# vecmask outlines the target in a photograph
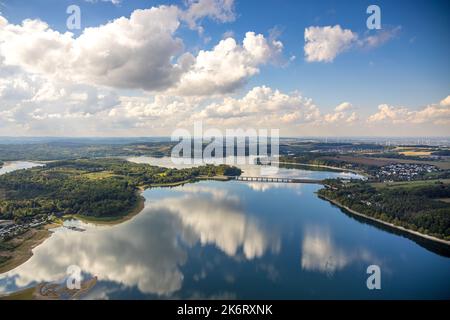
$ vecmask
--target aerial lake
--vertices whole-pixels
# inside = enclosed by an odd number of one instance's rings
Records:
[[[55,228],[51,237],[33,250],[33,256],[19,267],[0,275],[0,294],[12,292],[44,282],[56,282],[66,278],[68,265],[79,266],[85,279],[96,276],[97,284],[83,297],[89,299],[188,299],[192,298],[255,299],[387,299],[425,298],[450,299],[450,258],[404,235],[352,216],[339,208],[317,197],[315,193],[321,185],[230,181],[202,181],[171,188],[153,188],[144,191],[145,207],[142,212],[126,222],[110,226],[100,226],[75,220],[65,221],[66,225],[86,230],[82,232],[63,227]],[[335,177],[359,177],[353,173],[318,171],[290,168],[280,168],[275,176],[284,177],[321,179]],[[378,265],[381,271],[381,290],[369,290],[366,285],[367,269],[371,265]],[[155,159],[141,157],[128,160],[170,167],[168,158]],[[244,175],[257,175],[258,166],[244,165]]]
[[[3,174],[14,171],[22,169],[27,169],[39,166],[41,166],[44,164],[34,162],[26,161],[14,161],[10,162],[5,162],[1,168],[0,169],[0,175]]]

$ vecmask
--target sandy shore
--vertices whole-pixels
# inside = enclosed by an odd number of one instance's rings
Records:
[[[393,224],[379,219],[374,218],[358,212],[347,207],[343,205],[339,202],[321,195],[319,197],[330,202],[339,207],[344,209],[349,212],[355,215],[390,227],[419,237],[445,245],[450,246],[450,241],[445,240],[432,236],[425,234],[399,226]]]
[[[54,223],[45,226],[41,229],[36,229],[30,230],[18,237],[7,242],[7,243],[16,244],[18,245],[10,252],[11,258],[0,265],[0,274],[7,272],[26,262],[33,255],[32,250],[43,242],[53,234],[48,230],[60,226],[60,224]],[[126,215],[115,217],[97,218],[99,217],[90,217],[78,215],[67,215],[67,219],[75,218],[83,222],[90,223],[97,225],[116,225],[122,223],[131,219],[142,211],[145,206],[145,199],[142,194],[145,189],[155,187],[171,187],[202,180],[211,180],[226,181],[230,179],[229,177],[221,176],[215,176],[213,177],[199,177],[194,180],[189,180],[172,183],[153,185],[139,188],[138,195],[138,201],[134,208],[129,211]],[[16,243],[20,241],[20,245]]]
[[[52,223],[54,224],[49,224],[40,229],[33,229],[28,231],[16,238],[8,241],[5,243],[15,246],[11,251],[0,252],[0,255],[11,256],[9,259],[0,265],[0,274],[5,273],[26,262],[33,255],[32,250],[51,236],[52,232],[48,230],[59,226],[62,224]],[[181,185],[186,183],[193,182],[193,180],[187,180],[174,183],[147,186],[145,187],[140,187],[138,193],[138,203],[127,214],[116,217],[109,217],[103,218],[82,216],[80,215],[69,215],[65,218],[70,219],[74,218],[84,222],[99,225],[108,225],[110,226],[122,223],[131,219],[142,211],[145,206],[145,199],[142,194],[145,189],[153,187],[171,187]],[[223,177],[210,177],[210,179],[224,180]],[[206,177],[199,177],[198,181],[208,178]]]
[[[43,242],[52,235],[52,232],[48,230],[60,226],[59,224],[53,223],[45,225],[42,229],[37,229],[29,230],[23,234],[16,238],[8,241],[7,240],[6,244],[18,245],[11,252],[12,257],[5,262],[0,266],[0,274],[11,270],[22,264],[32,257],[33,253],[32,250]]]
[[[29,260],[33,255],[32,250],[50,237],[52,232],[48,230],[62,225],[58,223],[46,224],[42,229],[33,229],[26,232],[18,237],[6,242],[7,244],[18,245],[11,251],[6,253],[12,257],[0,265],[0,274],[5,273],[15,268]],[[107,218],[103,219],[99,218],[92,218],[75,215],[70,217],[89,223],[92,223],[98,225],[114,225],[122,223],[132,218],[143,210],[145,203],[145,198],[139,193],[138,203],[136,205],[130,212],[123,216],[115,218]]]

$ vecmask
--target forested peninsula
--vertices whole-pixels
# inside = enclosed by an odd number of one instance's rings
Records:
[[[37,218],[50,215],[60,216],[69,215],[77,215],[89,217],[114,217],[126,214],[135,207],[139,199],[139,189],[155,186],[169,186],[205,178],[220,177],[224,178],[241,174],[241,169],[225,165],[214,166],[210,165],[184,169],[171,169],[153,166],[146,164],[138,164],[119,159],[95,159],[93,160],[71,160],[50,162],[46,166],[12,172],[0,176],[0,219],[13,219],[17,222],[24,222],[32,218]]]

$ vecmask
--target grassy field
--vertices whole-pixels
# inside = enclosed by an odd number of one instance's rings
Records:
[[[435,152],[437,148],[431,147],[407,147],[399,146],[393,149],[401,155],[418,157],[423,156],[430,156],[434,150]]]
[[[440,180],[427,180],[409,181],[405,181],[393,182],[385,183],[381,182],[371,183],[372,186],[378,189],[383,188],[396,188],[400,187],[405,188],[410,188],[426,186],[434,184],[441,182],[446,184],[450,184],[450,179],[442,179]]]
[[[432,152],[430,151],[420,151],[416,150],[418,151],[403,151],[398,153],[407,156],[430,156]]]
[[[108,171],[101,171],[103,172],[98,172],[86,173],[82,175],[84,177],[93,180],[99,180],[116,176],[118,176],[113,173]]]
[[[391,164],[392,163],[417,164],[424,164],[433,165],[439,168],[439,169],[448,170],[450,169],[450,161],[425,161],[419,160],[401,159],[393,158],[371,157],[347,156],[337,156],[333,157],[322,157],[325,159],[344,161],[350,163],[372,166],[379,166],[379,167]]]
[[[381,159],[369,157],[344,156],[340,156],[326,157],[322,157],[322,159],[328,160],[332,160],[343,161],[349,163],[365,165],[370,166],[384,166],[394,162],[396,162],[392,159]]]

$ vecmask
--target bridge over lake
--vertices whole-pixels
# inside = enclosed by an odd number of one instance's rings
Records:
[[[283,183],[298,183],[319,184],[324,184],[323,180],[314,179],[300,178],[276,177],[254,176],[237,176],[236,175],[235,180],[241,181],[256,182],[262,182]]]

